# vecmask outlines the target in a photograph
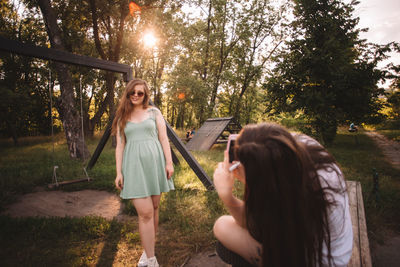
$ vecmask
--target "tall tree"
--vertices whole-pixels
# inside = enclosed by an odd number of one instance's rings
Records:
[[[216,100],[220,86],[223,81],[223,75],[228,67],[230,57],[240,38],[237,29],[237,24],[241,24],[237,21],[237,17],[236,15],[238,11],[234,1],[214,1],[214,14],[211,13],[207,16],[213,16],[212,24],[213,26],[212,42],[209,42],[209,38],[207,34],[207,41],[210,46],[211,44],[211,51],[209,46],[206,47],[206,55],[211,52],[210,62],[204,61],[205,66],[209,65],[211,77],[209,77],[210,83],[210,95],[207,114],[209,118],[213,115],[213,111],[216,104]],[[210,0],[210,6],[212,1]]]
[[[239,120],[243,112],[248,119],[250,114],[246,114],[246,109],[242,109],[243,105],[242,100],[245,94],[249,88],[258,88],[258,82],[262,77],[266,63],[270,61],[271,57],[282,42],[286,28],[283,23],[285,20],[284,12],[286,12],[286,4],[276,8],[269,0],[254,0],[244,5],[242,10],[243,16],[242,20],[239,24],[241,37],[233,57],[232,72],[235,73],[236,79],[232,80],[232,84],[236,89],[230,102],[229,109],[229,113]],[[253,109],[247,110],[248,112]]]
[[[58,109],[63,125],[70,155],[73,158],[80,158],[85,159],[89,157],[89,153],[86,144],[82,145],[82,139],[83,139],[79,114],[75,106],[74,88],[70,71],[69,66],[61,63],[55,62],[54,65],[57,71],[60,87],[61,95]],[[64,40],[62,37],[61,30],[57,22],[57,15],[54,11],[49,0],[38,0],[38,4],[43,15],[50,42],[52,48],[60,50],[67,51]]]
[[[93,34],[94,42],[98,53],[102,59],[117,62],[120,60],[125,28],[125,24],[129,14],[129,9],[128,2],[123,0],[118,1],[100,0],[89,0],[90,6]],[[95,127],[108,107],[110,118],[112,118],[115,110],[114,99],[114,90],[116,78],[114,72],[106,72],[105,77],[106,94],[98,109],[89,122],[91,131],[93,132]]]
[[[279,27],[283,18],[283,13],[279,7],[274,7],[269,0],[236,1],[216,0],[192,1],[195,6],[201,8],[201,16],[192,19],[182,28],[181,41],[181,54],[174,66],[175,70],[171,72],[169,78],[179,82],[170,82],[172,88],[184,90],[188,97],[185,101],[190,103],[187,108],[193,110],[196,123],[201,124],[208,118],[212,116],[236,116],[239,120],[243,113],[251,112],[255,110],[259,99],[256,92],[259,88],[261,80],[264,74],[264,68],[283,36]],[[192,113],[188,114],[185,109],[186,120],[193,119]],[[252,120],[247,113],[243,122]],[[248,106],[244,109],[243,101],[247,104],[253,103],[252,107]],[[244,96],[249,90],[249,96]]]
[[[363,41],[359,39],[358,18],[354,17],[353,11],[358,2],[354,0],[348,4],[338,0],[294,0],[294,11],[295,19],[292,24],[293,35],[276,59],[276,67],[265,86],[268,91],[269,110],[282,111],[296,111],[301,110],[309,119],[318,136],[327,144],[332,143],[336,134],[338,123],[354,117],[361,118],[367,113],[372,111],[366,107],[371,107],[379,92],[376,82],[383,76],[376,68],[376,60],[370,60],[370,57],[363,58],[362,49],[365,45]]]

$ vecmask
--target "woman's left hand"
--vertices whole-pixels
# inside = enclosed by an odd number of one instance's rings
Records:
[[[167,176],[167,179],[170,179],[172,176],[174,172],[174,168],[172,164],[167,164],[165,168]]]

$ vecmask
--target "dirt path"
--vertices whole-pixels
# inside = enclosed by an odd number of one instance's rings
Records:
[[[371,254],[374,267],[384,267],[399,266],[400,258],[399,252],[400,250],[400,234],[387,234],[383,244],[374,244],[370,247],[372,247],[372,252]]]
[[[376,244],[378,243],[371,244],[371,254],[373,262],[374,267],[381,267],[398,266],[400,259],[400,233],[386,233],[383,244]],[[387,161],[391,163],[393,167],[400,170],[400,143],[395,141],[390,140],[381,134],[373,131],[365,132],[377,145],[382,151]]]
[[[381,149],[387,161],[391,163],[395,168],[400,169],[400,142],[395,142],[397,141],[390,140],[381,134],[378,133],[373,131],[368,131],[364,133],[371,138]]]

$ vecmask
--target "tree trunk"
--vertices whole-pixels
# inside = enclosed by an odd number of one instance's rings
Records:
[[[163,59],[159,59],[161,60],[157,60],[157,63],[155,67],[155,72],[153,80],[154,92],[154,103],[160,110],[162,107],[162,94],[159,82],[161,79],[163,72],[165,64]]]
[[[248,87],[249,85],[249,83],[247,81],[247,72],[246,74],[246,78],[242,85],[241,91],[237,99],[234,115],[232,116],[234,116],[236,120],[240,121],[241,117],[240,111],[241,109],[242,104],[242,100],[244,93]]]
[[[324,145],[328,146],[332,145],[337,133],[337,121],[333,112],[328,112],[324,114],[319,114],[314,120],[312,123],[316,130],[317,136],[321,138]]]
[[[119,5],[120,11],[119,15],[118,27],[112,31],[106,33],[109,35],[108,46],[108,53],[105,52],[100,39],[100,35],[98,22],[101,18],[98,17],[98,9],[96,4],[96,0],[90,0],[89,3],[92,17],[93,29],[93,33],[96,49],[102,59],[117,62],[119,61],[123,38],[124,34],[125,20],[129,13],[128,2],[119,1],[120,7]],[[91,120],[91,124],[93,127],[101,121],[101,118],[108,108],[109,112],[109,116],[110,120],[114,117],[115,112],[114,97],[114,91],[116,78],[115,77],[115,73],[111,72],[106,72],[106,95],[104,99],[99,108],[94,116]],[[114,137],[112,143],[115,148],[116,145],[115,138]]]
[[[207,22],[207,33],[206,31],[207,38],[205,54],[204,63],[204,68],[202,76],[201,76],[204,81],[207,79],[208,66],[209,60],[210,39],[211,29],[212,8],[212,0],[210,0],[209,3],[209,8]]]
[[[69,151],[71,157],[85,159],[90,156],[87,146],[83,142],[82,132],[79,115],[76,110],[74,103],[75,103],[73,86],[70,71],[67,65],[60,63],[56,63],[54,64],[58,74],[58,78],[60,83],[61,97],[60,105],[58,107],[65,133]],[[51,46],[53,48],[60,50],[66,51],[61,36],[61,31],[57,24],[57,18],[50,4],[49,0],[39,0],[38,3],[43,15]]]
[[[18,144],[18,137],[17,133],[16,128],[13,124],[13,122],[9,123],[11,122],[8,121],[6,122],[9,128],[11,135],[11,136],[13,140],[14,146],[17,146]]]

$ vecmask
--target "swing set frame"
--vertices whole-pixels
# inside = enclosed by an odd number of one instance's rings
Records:
[[[133,69],[128,65],[86,56],[78,55],[64,51],[50,48],[45,48],[23,43],[18,41],[10,40],[0,36],[0,50],[16,54],[69,64],[115,72],[123,74],[123,79],[126,83],[133,79]],[[166,121],[167,130],[167,134],[170,140],[181,154],[203,184],[208,190],[214,190],[214,185],[202,167],[188,150],[169,124]],[[65,184],[75,183],[83,181],[88,181],[87,171],[91,170],[95,164],[111,134],[111,126],[112,118],[111,118],[102,137],[99,142],[88,164],[84,170],[87,178],[67,181],[53,184],[53,187]],[[53,177],[58,167],[54,166],[53,171]],[[177,162],[176,155],[173,154],[174,162]]]

